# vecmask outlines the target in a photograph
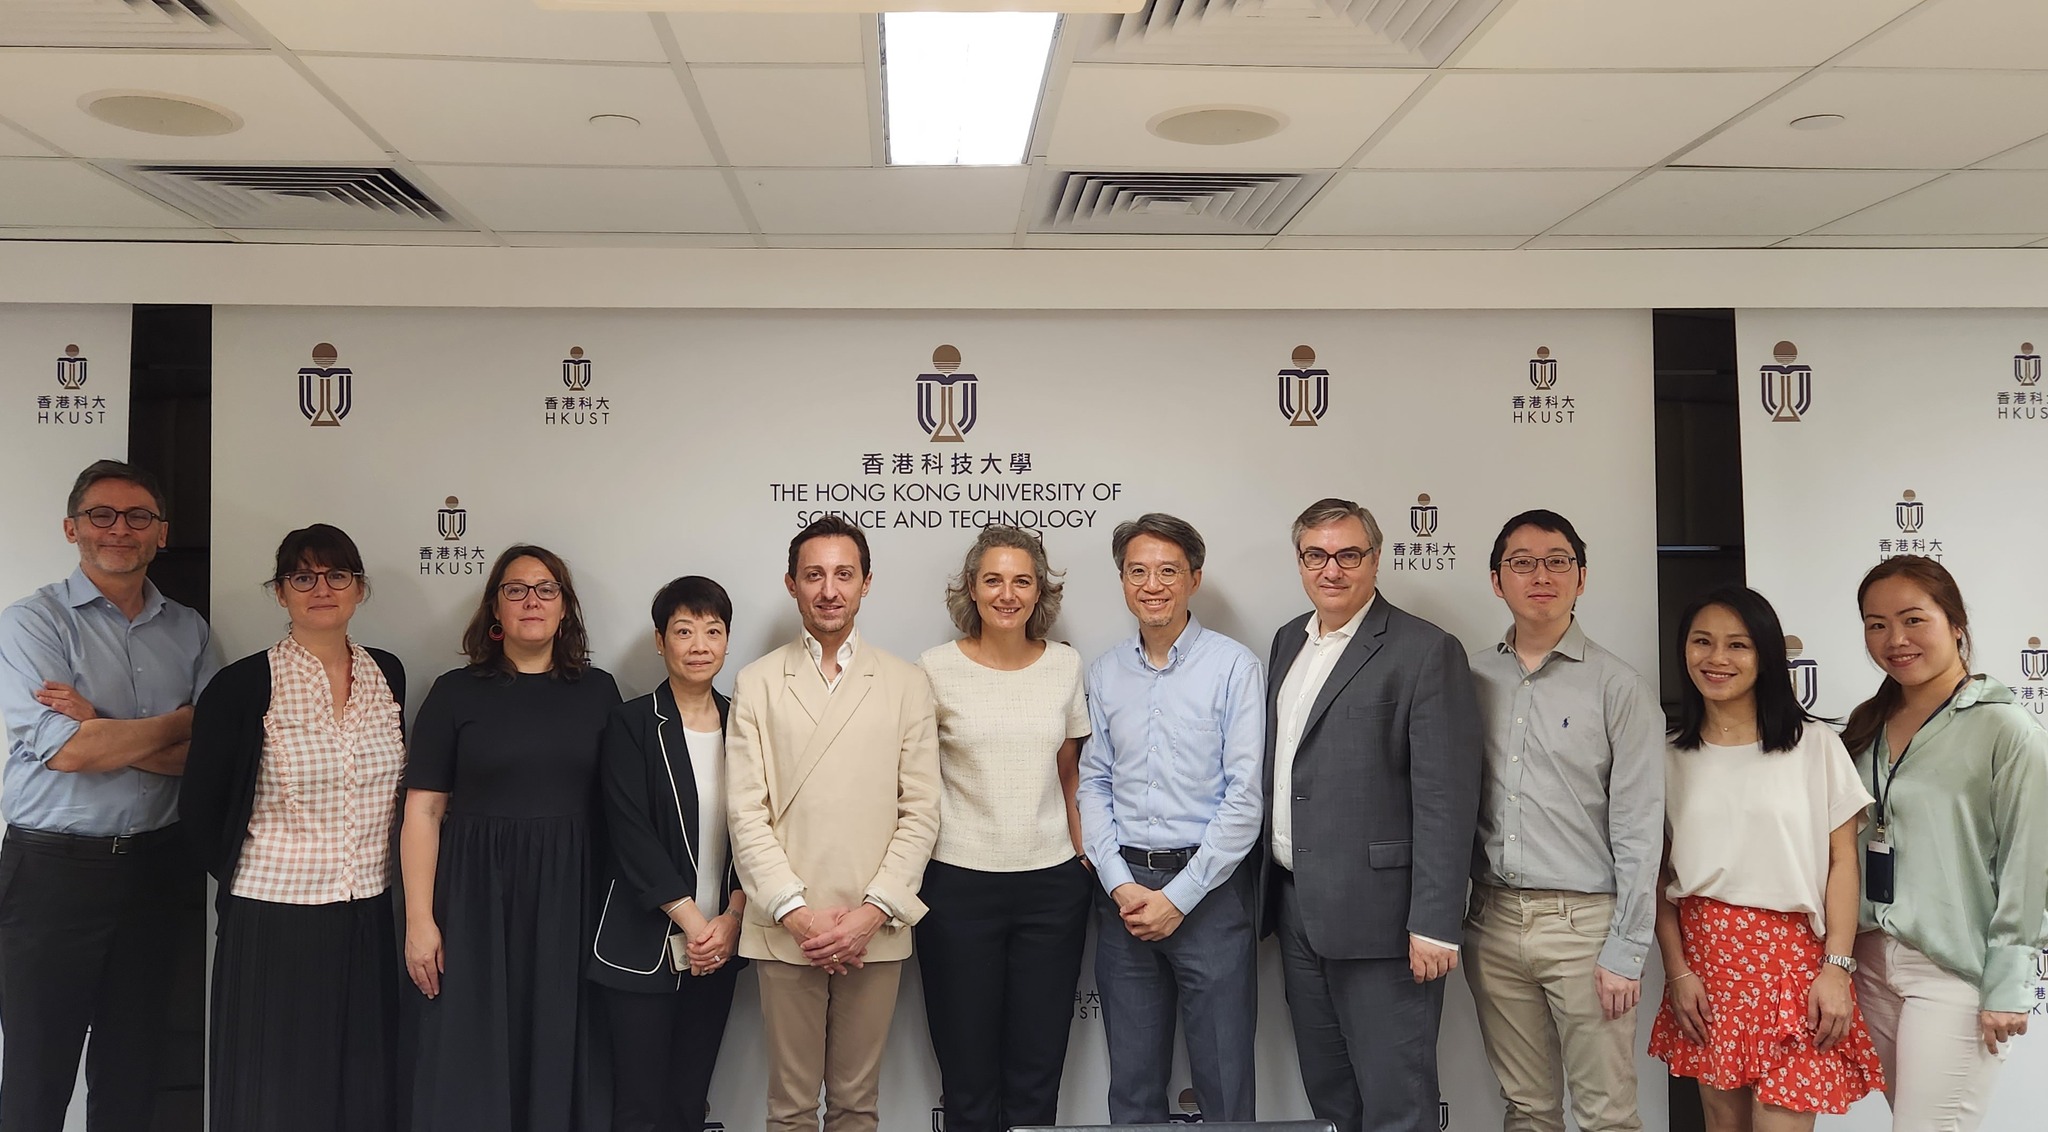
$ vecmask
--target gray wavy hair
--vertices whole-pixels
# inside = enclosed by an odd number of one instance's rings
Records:
[[[1040,538],[1031,532],[1014,526],[990,525],[982,530],[965,555],[961,569],[946,589],[946,606],[953,622],[966,637],[979,638],[983,627],[981,615],[974,597],[974,586],[984,555],[992,549],[1009,548],[1021,550],[1030,555],[1037,584],[1037,601],[1025,627],[1027,639],[1043,640],[1059,614],[1063,591],[1062,572],[1052,570]]]

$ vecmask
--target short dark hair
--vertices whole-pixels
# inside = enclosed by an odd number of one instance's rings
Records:
[[[1545,509],[1531,509],[1515,515],[1502,526],[1494,542],[1489,563],[1489,573],[1498,574],[1510,534],[1523,526],[1533,526],[1540,530],[1562,535],[1571,547],[1579,568],[1587,567],[1586,544],[1570,521],[1556,512]]]
[[[493,639],[489,631],[497,622],[493,603],[510,565],[521,557],[532,557],[541,562],[562,588],[563,616],[552,645],[552,677],[573,683],[590,665],[587,632],[567,563],[556,553],[536,545],[514,544],[502,552],[492,566],[477,609],[463,635],[463,650],[479,675],[512,675],[515,669],[505,655],[502,639]]]
[[[1682,750],[1697,750],[1702,742],[1700,730],[1705,718],[1705,700],[1687,670],[1687,645],[1695,617],[1711,606],[1725,607],[1741,621],[1752,642],[1756,669],[1754,690],[1757,728],[1761,747],[1765,752],[1786,752],[1796,747],[1806,723],[1819,719],[1800,707],[1788,668],[1788,647],[1779,617],[1771,604],[1759,592],[1740,585],[1722,585],[1700,596],[1687,605],[1678,620],[1674,657],[1681,672],[1678,721],[1669,732],[1672,744]]]
[[[848,537],[857,546],[863,578],[871,574],[871,556],[868,541],[862,528],[838,514],[826,514],[818,517],[795,536],[788,546],[787,576],[794,578],[800,549],[805,543],[814,539],[832,537]]]
[[[76,479],[67,500],[66,518],[79,512],[84,497],[92,486],[100,482],[110,480],[128,482],[148,492],[152,497],[157,512],[162,515],[166,510],[163,493],[157,480],[151,473],[126,462],[109,459],[103,459],[94,462],[83,470]]]
[[[657,635],[665,634],[668,624],[680,609],[697,614],[713,614],[730,628],[732,617],[732,603],[727,591],[717,582],[705,576],[690,575],[676,578],[663,586],[654,597],[651,608],[652,621]]]
[[[1112,541],[1113,559],[1121,571],[1128,544],[1135,538],[1142,535],[1154,537],[1173,543],[1182,551],[1191,571],[1201,571],[1206,551],[1204,540],[1192,525],[1170,514],[1153,512],[1121,523],[1113,530]]]
[[[274,571],[269,583],[273,588],[290,575],[305,567],[348,570],[355,573],[366,597],[369,584],[360,552],[356,544],[346,532],[330,524],[316,523],[287,533],[276,550]]]

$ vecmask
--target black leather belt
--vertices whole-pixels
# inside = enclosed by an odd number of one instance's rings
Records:
[[[1120,854],[1127,863],[1160,871],[1175,871],[1185,867],[1196,851],[1196,847],[1160,850],[1146,850],[1127,847],[1120,847]]]
[[[177,840],[178,827],[174,824],[161,829],[126,835],[95,837],[26,829],[12,826],[7,827],[6,840],[57,851],[72,857],[99,857],[130,854],[145,851]]]

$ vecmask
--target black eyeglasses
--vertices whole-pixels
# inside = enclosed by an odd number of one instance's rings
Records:
[[[278,579],[298,592],[311,592],[323,578],[332,591],[343,591],[352,587],[361,575],[351,570],[335,568],[323,571],[299,571]]]
[[[563,588],[558,582],[547,581],[530,585],[522,582],[507,582],[500,585],[497,590],[503,598],[512,602],[523,602],[530,592],[544,602],[557,600],[563,595]]]
[[[146,530],[166,517],[146,508],[139,507],[123,510],[103,506],[85,509],[73,514],[72,518],[84,518],[97,528],[111,529],[118,519],[124,520],[128,529],[135,531]]]
[[[1322,570],[1333,558],[1343,570],[1359,569],[1371,551],[1353,547],[1342,549],[1332,553],[1319,548],[1309,548],[1298,552],[1298,558],[1303,567],[1312,570]]]
[[[1540,557],[1525,555],[1515,556],[1503,559],[1500,564],[1516,574],[1532,574],[1539,564],[1550,574],[1562,574],[1571,570],[1578,560],[1574,556],[1560,554]]]

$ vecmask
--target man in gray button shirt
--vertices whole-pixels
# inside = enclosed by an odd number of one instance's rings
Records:
[[[10,1132],[57,1132],[63,1125],[89,1028],[87,1120],[95,1132],[142,1132],[152,1126],[157,1066],[176,944],[163,936],[184,887],[199,880],[174,826],[193,703],[217,666],[207,624],[196,611],[165,598],[147,579],[147,568],[167,539],[162,496],[149,474],[124,463],[100,460],[77,477],[63,518],[64,535],[79,548],[80,566],[66,580],[43,587],[0,613],[0,716],[4,716],[7,748],[0,802],[8,826],[0,850],[0,1128]]]
[[[1663,719],[1656,696],[1640,675],[1584,635],[1572,613],[1586,580],[1586,545],[1567,519],[1549,510],[1530,510],[1507,521],[1490,558],[1493,587],[1514,617],[1504,641],[1473,652],[1471,661],[1485,733],[1486,761],[1473,871],[1475,889],[1465,927],[1467,970],[1489,1059],[1502,1086],[1508,1132],[1564,1132],[1562,1083],[1569,1086],[1575,1120],[1583,1132],[1639,1131],[1634,1051],[1642,963],[1652,943],[1663,818]]]

